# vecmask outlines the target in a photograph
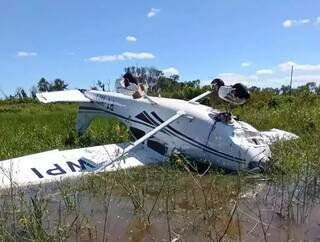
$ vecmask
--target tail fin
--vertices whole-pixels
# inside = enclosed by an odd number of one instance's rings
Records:
[[[90,98],[89,100],[81,91],[77,90],[67,90],[65,91],[46,92],[38,93],[36,95],[39,101],[44,103],[61,102],[86,102],[90,102]]]

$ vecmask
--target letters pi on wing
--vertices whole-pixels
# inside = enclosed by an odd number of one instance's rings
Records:
[[[41,179],[45,177],[46,176],[57,176],[64,175],[68,173],[79,172],[91,171],[96,168],[98,167],[96,166],[84,159],[78,159],[77,164],[73,162],[69,161],[65,161],[65,168],[61,168],[63,166],[56,163],[53,164],[54,168],[44,169],[37,168],[34,167],[30,168],[33,173],[39,178]]]

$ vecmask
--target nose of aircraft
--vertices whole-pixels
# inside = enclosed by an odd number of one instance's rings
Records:
[[[268,167],[270,162],[271,162],[270,158],[262,158],[261,160],[257,161],[250,161],[248,164],[248,171],[253,172],[264,172]]]
[[[248,151],[247,160],[248,162],[247,169],[252,172],[252,171],[257,172],[262,172],[266,170],[269,165],[269,164],[271,161],[271,152],[268,146],[264,146],[266,147],[261,147],[249,149]]]

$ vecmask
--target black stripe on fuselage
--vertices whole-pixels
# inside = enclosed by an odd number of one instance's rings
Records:
[[[153,123],[148,119],[144,113],[145,112],[142,112],[135,116],[136,118],[141,120],[149,124],[153,125]]]
[[[153,125],[158,126],[159,124],[150,117],[146,111],[144,111],[135,116],[137,118],[151,125]],[[165,129],[163,129],[160,131],[166,134],[168,134],[167,130],[166,132]]]
[[[171,130],[175,133],[186,138],[187,139],[193,142],[198,144],[198,145],[202,146],[207,149],[211,150],[213,152],[220,153],[218,154],[224,155],[232,159],[239,160],[237,161],[242,161],[244,160],[224,153],[214,149],[199,142],[184,134],[172,127],[173,126],[168,125],[167,128]],[[158,121],[162,123],[164,122],[155,112],[151,112],[151,113]]]
[[[160,124],[158,123],[145,111],[143,111],[144,115],[146,116],[148,120],[150,120],[153,124],[154,125],[158,126]]]
[[[193,139],[186,136],[185,138],[177,136],[177,135],[170,131],[166,129],[167,130],[161,130],[161,132],[168,134],[168,133],[177,138],[197,148],[205,151],[209,153],[224,159],[238,163],[243,161],[242,159],[236,158],[224,153],[211,150],[211,148],[204,145],[198,142],[192,143]],[[123,119],[127,120],[146,126],[150,128],[154,128],[157,127],[146,123],[131,119],[131,118],[123,116],[119,114],[115,113],[109,111],[94,107],[79,107],[80,111],[84,110],[85,111],[98,111],[107,113]],[[200,145],[195,144],[195,143],[199,143]],[[178,131],[177,131],[177,132],[181,133]]]
[[[210,152],[210,151],[207,146],[202,145],[204,146],[202,147],[198,145],[196,145],[191,141],[195,142],[194,140],[189,137],[185,135],[184,134],[184,138],[178,136],[174,133],[171,131],[169,131],[166,127],[161,130],[167,134],[168,133],[174,136],[175,137],[180,139],[187,143],[197,147],[198,148],[206,151],[212,154],[217,155],[216,153]],[[146,111],[143,111],[143,113],[146,117],[145,118],[152,122],[154,125],[159,126],[159,123],[158,123],[150,116],[149,115]],[[222,158],[229,159],[229,158],[224,156],[218,155],[218,156]],[[200,144],[202,143],[196,142]],[[181,133],[178,131],[177,131],[177,132]],[[222,155],[224,155],[223,152]],[[140,114],[142,114],[141,112]],[[160,122],[161,124],[161,121]]]

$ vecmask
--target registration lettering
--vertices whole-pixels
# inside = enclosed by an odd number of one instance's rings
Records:
[[[64,169],[58,164],[57,163],[53,164],[54,168],[49,169],[42,173],[36,168],[35,167],[31,168],[31,170],[39,179],[44,178],[44,174],[51,176],[57,176],[66,174],[72,172],[81,172],[89,170],[94,168],[96,167],[85,160],[81,159],[79,159],[76,163],[69,161],[66,162],[68,169]]]
[[[107,110],[114,111],[114,103],[116,102],[109,97],[101,94],[96,94],[97,100],[98,98],[100,102],[97,103],[104,105],[105,106]]]

